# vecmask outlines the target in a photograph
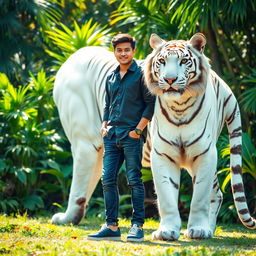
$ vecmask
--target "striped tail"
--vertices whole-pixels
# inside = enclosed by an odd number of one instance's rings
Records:
[[[231,179],[232,191],[234,200],[238,215],[240,219],[244,226],[250,229],[256,229],[256,220],[250,215],[246,199],[244,190],[244,186],[242,178],[242,129],[241,124],[239,107],[237,101],[231,115],[226,119],[228,128],[230,141],[230,155],[231,175]]]

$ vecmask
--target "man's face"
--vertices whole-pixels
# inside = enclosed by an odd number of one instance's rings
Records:
[[[122,65],[127,65],[131,63],[133,59],[135,53],[135,49],[133,50],[130,43],[128,42],[123,42],[125,43],[121,43],[117,44],[114,50],[114,54],[118,62]]]

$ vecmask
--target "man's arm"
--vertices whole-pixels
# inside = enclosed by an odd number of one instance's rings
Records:
[[[140,134],[137,134],[143,131],[147,125],[151,120],[154,112],[155,101],[156,97],[151,94],[147,88],[143,78],[142,76],[141,83],[143,98],[142,100],[145,102],[146,106],[143,112],[142,117],[137,125],[135,130],[131,131],[129,134],[131,137],[138,138],[140,137]],[[139,132],[137,129],[141,130]],[[136,129],[137,131],[136,133]]]
[[[136,129],[129,132],[129,136],[134,138],[138,138],[140,137],[140,133],[139,135],[138,131],[136,131],[137,129],[142,132],[147,125],[150,121],[150,120],[143,117],[142,117],[140,121],[136,127]]]

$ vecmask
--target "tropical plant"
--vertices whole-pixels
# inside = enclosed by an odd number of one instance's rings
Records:
[[[58,121],[54,116],[56,115],[51,95],[51,91],[53,86],[53,78],[47,78],[43,69],[35,76],[31,74],[31,80],[29,84],[15,88],[9,81],[6,75],[0,73],[0,135],[1,133],[0,166],[1,187],[0,196],[1,202],[0,207],[1,211],[8,212],[19,209],[21,211],[28,210],[33,211],[44,206],[44,199],[47,198],[47,193],[44,188],[46,182],[39,172],[49,166],[52,167],[56,155],[55,151],[63,151],[60,144],[63,140],[56,130],[60,125]]]
[[[256,211],[256,196],[255,198],[256,191],[255,187],[256,183],[256,149],[252,142],[252,141],[249,135],[243,132],[242,137],[243,144],[242,149],[242,159],[243,157],[242,173],[244,178],[245,190],[249,207],[252,213]],[[230,222],[231,219],[235,220],[237,217],[237,215],[231,192],[230,179],[231,179],[229,162],[230,154],[230,146],[226,137],[226,143],[223,147],[221,151],[221,158],[225,159],[226,167],[221,169],[218,173],[220,177],[221,181],[221,189],[224,194],[224,200],[223,205],[220,211],[220,218],[225,222]]]
[[[69,29],[67,26],[61,23],[60,24],[61,30],[55,27],[51,30],[46,31],[51,42],[57,47],[57,51],[47,50],[46,51],[49,55],[53,57],[57,60],[55,68],[58,69],[61,64],[73,53],[79,49],[86,46],[103,46],[109,44],[109,29],[100,26],[96,23],[93,23],[92,18],[80,27],[75,20],[73,26],[74,30]]]
[[[31,0],[22,1],[16,0],[10,1],[0,1],[0,60],[1,58],[0,67],[0,72],[6,73],[10,79],[14,82],[20,81],[24,82],[29,77],[28,70],[35,70],[45,59],[42,49],[44,44],[43,37],[44,30],[54,23],[59,21],[61,17],[61,11],[60,9],[54,0],[50,1],[40,0],[41,1]]]

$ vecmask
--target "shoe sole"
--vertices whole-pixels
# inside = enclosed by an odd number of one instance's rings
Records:
[[[113,241],[121,241],[121,237],[87,237],[88,240],[100,241],[104,240]]]
[[[144,240],[144,238],[127,238],[127,242],[143,242]]]

